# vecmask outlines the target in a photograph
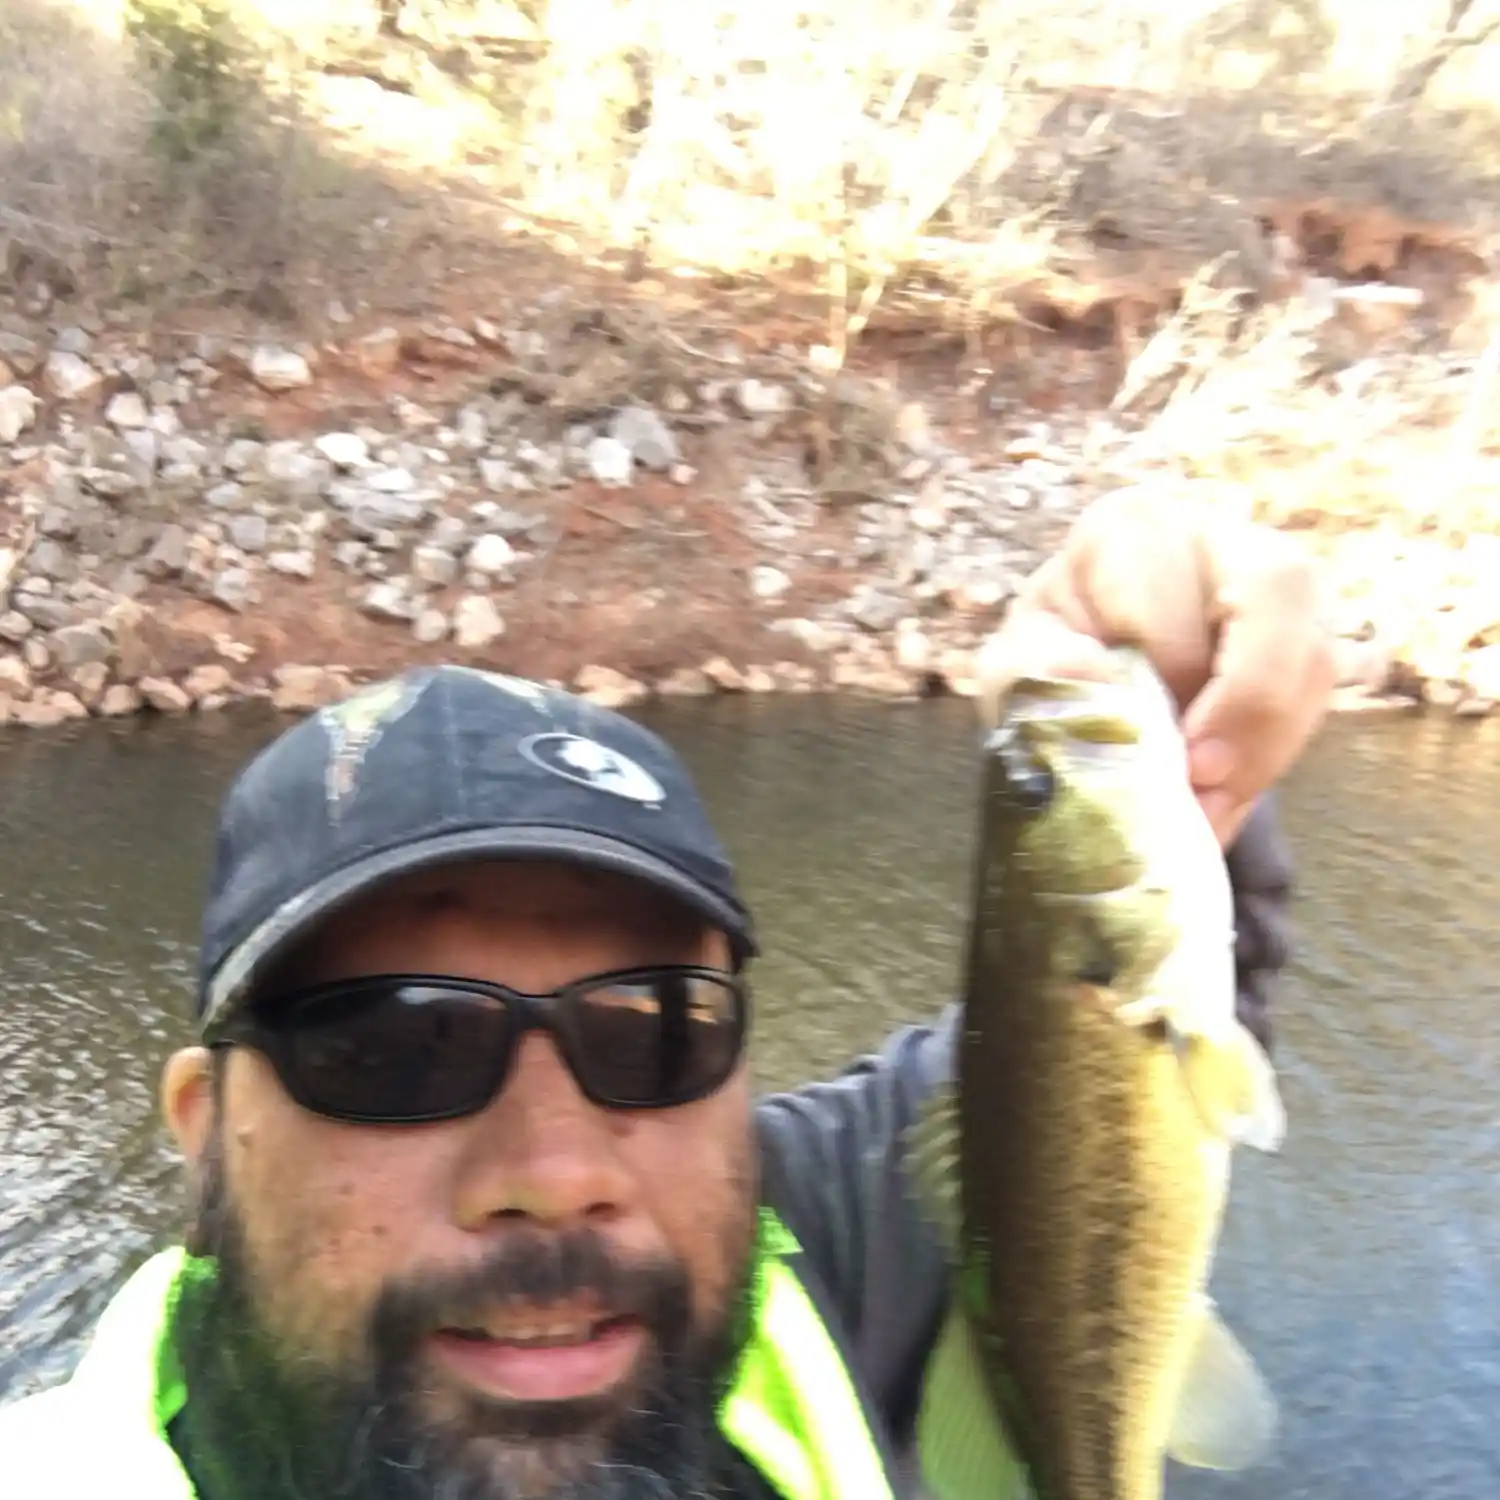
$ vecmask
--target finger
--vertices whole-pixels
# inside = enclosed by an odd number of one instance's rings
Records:
[[[1208,682],[1189,706],[1184,719],[1195,783],[1202,790],[1216,785],[1238,806],[1248,805],[1287,770],[1301,752],[1326,711],[1334,679],[1332,644],[1320,623],[1321,581],[1309,558],[1283,533],[1255,528],[1230,528],[1207,540],[1205,551],[1219,638]]]
[[[1069,554],[1074,563],[1068,583],[1072,592],[1091,602],[1095,621],[1092,632],[1111,645],[1134,645],[1145,652],[1182,707],[1202,688],[1213,650],[1213,618],[1207,564],[1198,541],[1205,522],[1202,512],[1163,490],[1134,486],[1099,498],[1080,518]]]

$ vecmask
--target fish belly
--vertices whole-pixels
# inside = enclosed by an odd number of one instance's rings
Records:
[[[1206,1283],[1227,1186],[1227,1150],[1207,1139],[1170,1046],[1112,1018],[1095,991],[1073,983],[1067,996],[985,1009],[995,1022],[968,1032],[960,1056],[961,1201],[966,1252],[977,1252],[985,1273],[969,1279],[988,1301],[977,1313],[993,1396],[1032,1475],[1037,1500],[1159,1500],[1171,1419],[1185,1361],[1195,1299]]]

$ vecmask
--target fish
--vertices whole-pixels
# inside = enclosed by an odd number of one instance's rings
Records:
[[[1112,652],[1113,682],[1022,677],[1001,698],[983,749],[981,808],[954,1079],[929,1100],[908,1141],[908,1175],[952,1258],[946,1316],[925,1372],[916,1433],[923,1485],[930,1500],[1162,1500],[1168,1458],[1199,1469],[1242,1470],[1262,1461],[1274,1445],[1278,1412],[1269,1384],[1219,1316],[1209,1289],[1235,1146],[1275,1153],[1285,1140],[1286,1116],[1271,1061],[1236,1015],[1233,894],[1221,848],[1190,787],[1185,744],[1171,694],[1139,651]]]

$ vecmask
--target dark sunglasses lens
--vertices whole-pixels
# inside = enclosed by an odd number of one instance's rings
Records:
[[[739,996],[727,980],[668,972],[621,981],[613,980],[572,991],[562,1005],[559,1018],[579,1080],[599,1101],[621,1107],[647,1107],[668,1105],[707,1094],[727,1080],[739,1057],[742,1031]]]
[[[283,1030],[284,1054],[301,1096],[310,1107],[333,1116],[393,1121],[454,1116],[482,1108],[492,1094],[503,1064],[508,1021],[504,1003],[489,997],[434,985],[371,982],[350,987],[297,1011]]]

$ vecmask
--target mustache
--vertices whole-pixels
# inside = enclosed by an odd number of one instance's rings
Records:
[[[491,1247],[481,1260],[458,1271],[425,1274],[387,1287],[380,1297],[373,1318],[377,1346],[406,1353],[435,1329],[474,1326],[490,1315],[562,1304],[593,1307],[601,1318],[627,1317],[641,1322],[670,1350],[686,1332],[692,1314],[687,1270],[675,1259],[625,1258],[596,1230],[582,1228],[559,1231],[515,1231]]]

